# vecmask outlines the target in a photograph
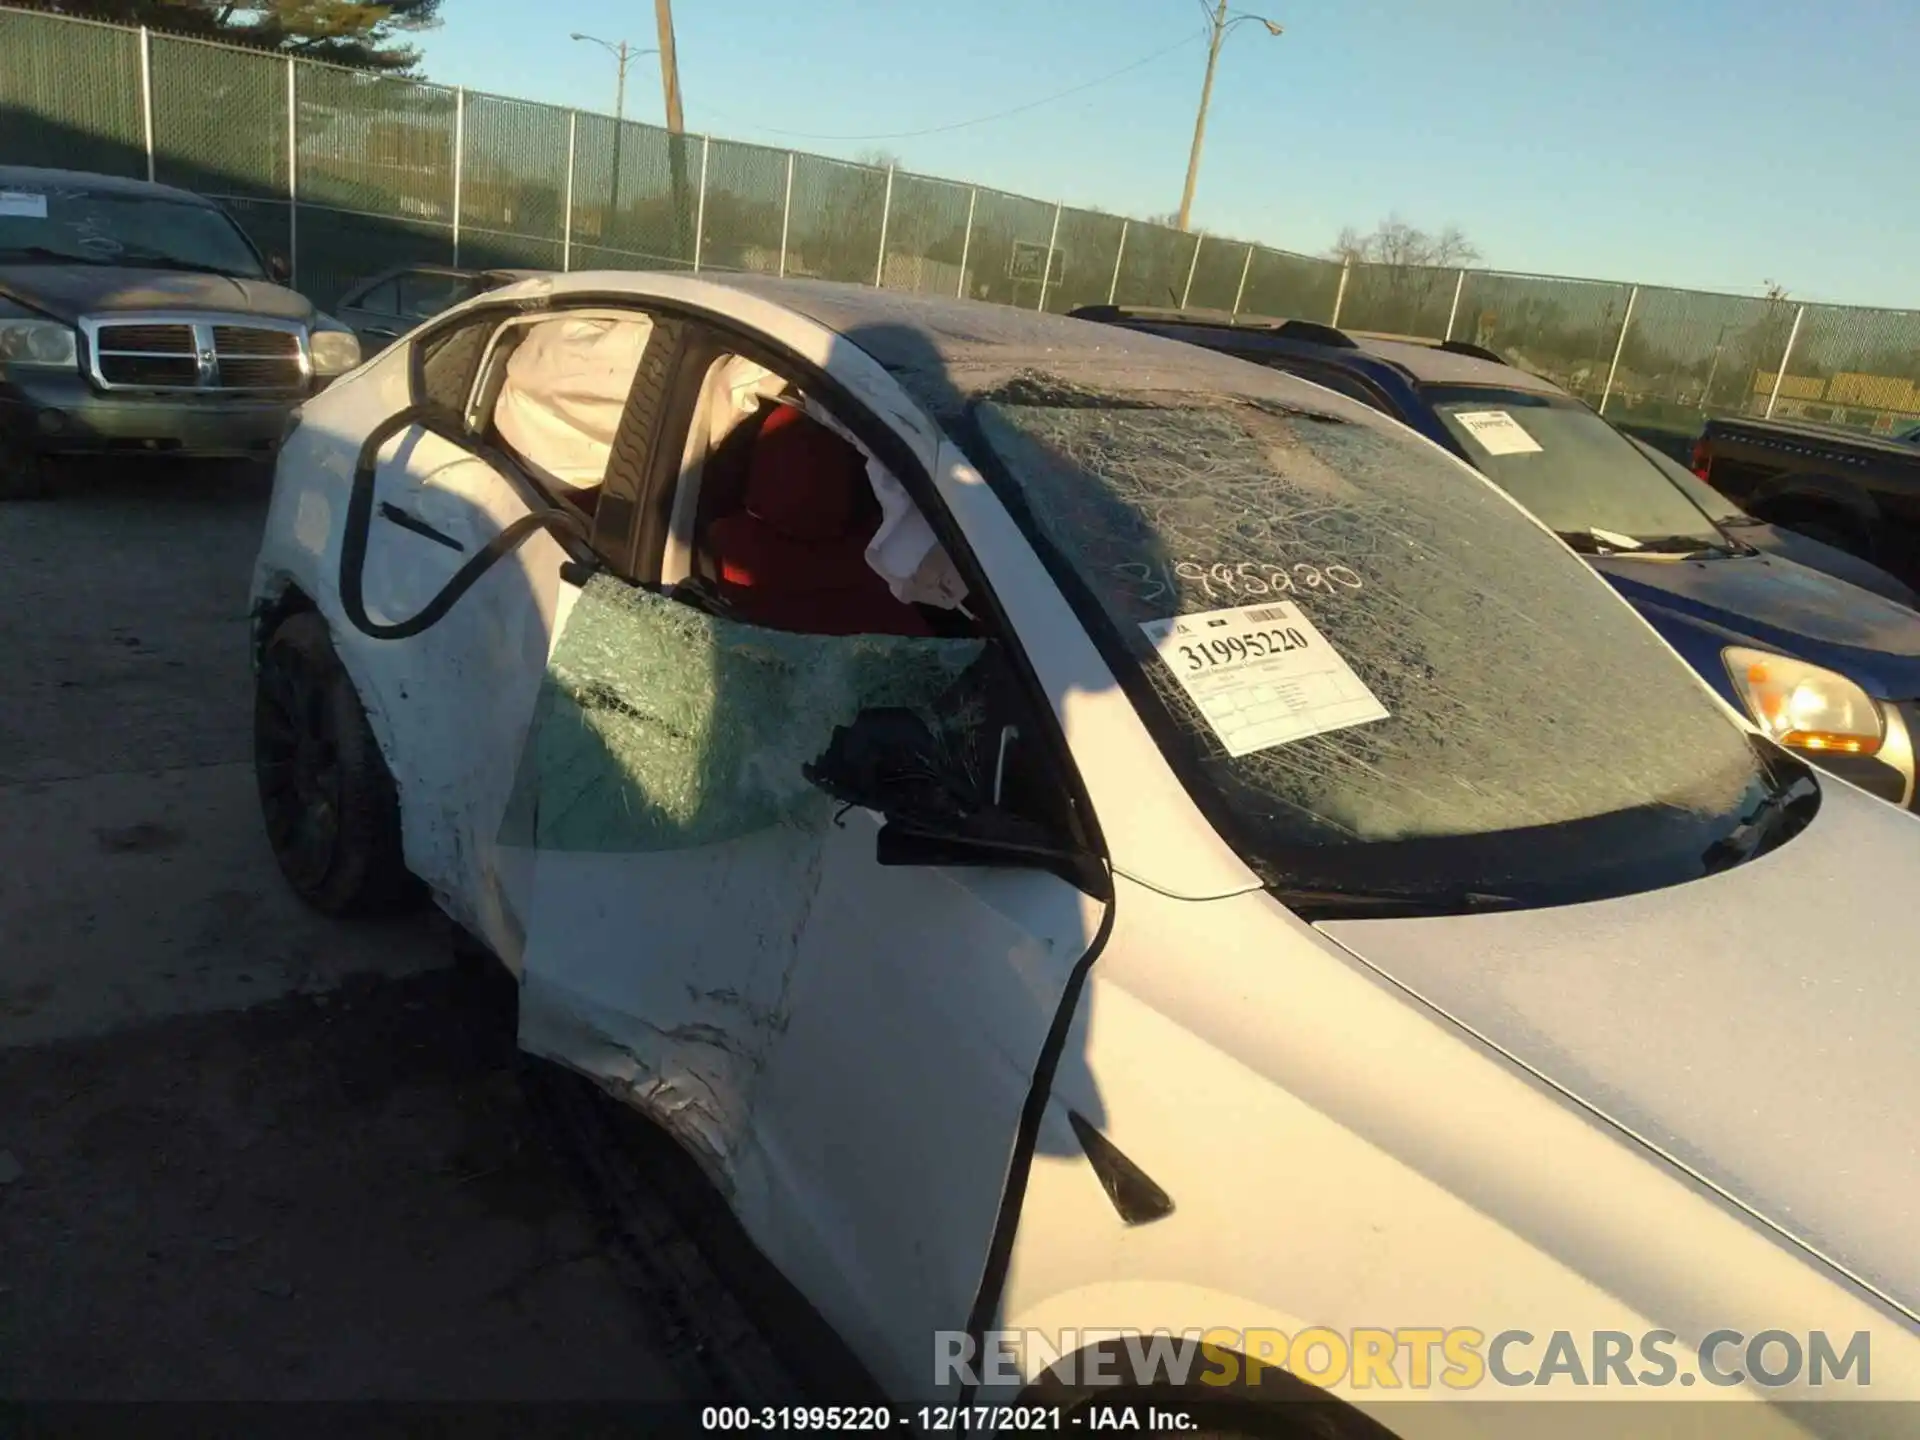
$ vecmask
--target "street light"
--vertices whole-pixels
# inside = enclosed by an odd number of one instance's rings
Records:
[[[624,109],[624,94],[628,67],[631,59],[652,54],[659,54],[658,50],[633,50],[624,39],[616,44],[596,37],[575,32],[570,35],[571,40],[597,44],[614,56],[618,64],[617,75],[612,187],[611,192],[610,211],[617,213],[620,170],[620,148]]]
[[[1262,25],[1272,37],[1282,35],[1282,26],[1263,17],[1245,13],[1229,14],[1228,0],[1218,0],[1217,10],[1207,12],[1206,0],[1199,0],[1211,31],[1208,59],[1181,204],[1178,214],[1178,229],[1188,230],[1192,202],[1196,185],[1210,96],[1218,57],[1224,37],[1231,30],[1244,22],[1255,21]]]

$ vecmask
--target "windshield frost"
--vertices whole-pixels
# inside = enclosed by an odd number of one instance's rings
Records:
[[[1232,813],[1257,869],[1311,872],[1287,852],[1509,832],[1640,811],[1694,824],[1750,804],[1761,774],[1750,746],[1685,669],[1582,564],[1498,495],[1444,458],[1380,428],[1221,396],[1102,397],[1061,392],[1029,404],[1021,394],[975,408],[980,434],[1016,485],[1031,528],[1074,571],[1129,652],[1174,736],[1175,762]],[[1140,629],[1142,622],[1258,603],[1279,595],[1294,599],[1390,716],[1232,757]]]

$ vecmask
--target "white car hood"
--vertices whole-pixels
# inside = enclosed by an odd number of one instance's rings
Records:
[[[1826,783],[1820,813],[1797,838],[1765,857],[1708,879],[1620,899],[1542,910],[1453,917],[1326,922],[1317,927],[1368,964],[1545,1078],[1644,1139],[1914,1315],[1920,1316],[1920,959],[1920,820],[1843,785]]]

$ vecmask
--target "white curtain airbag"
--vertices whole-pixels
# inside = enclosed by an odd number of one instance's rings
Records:
[[[630,318],[558,318],[533,325],[511,355],[493,418],[501,436],[522,459],[549,481],[579,490],[602,483],[620,418],[652,328],[651,319],[637,316]]]

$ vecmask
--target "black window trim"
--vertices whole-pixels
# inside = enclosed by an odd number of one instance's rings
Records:
[[[509,450],[476,433],[466,423],[467,410],[492,348],[492,336],[505,318],[539,313],[549,308],[541,302],[487,306],[432,320],[405,337],[410,395],[435,417],[434,432],[460,447],[497,470],[517,494],[530,513],[558,510],[578,517],[578,511],[554,495]],[[486,330],[462,389],[462,401],[456,405],[445,404],[428,396],[424,371],[429,345],[467,330]],[[594,569],[604,568],[599,555],[584,541],[565,531],[554,531],[555,538],[574,563]]]

